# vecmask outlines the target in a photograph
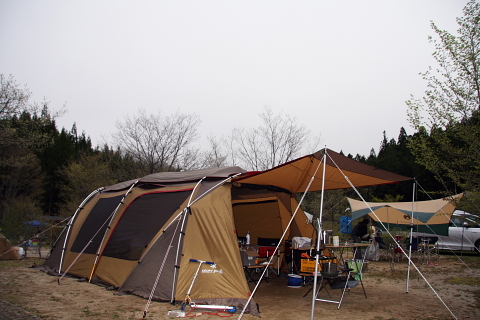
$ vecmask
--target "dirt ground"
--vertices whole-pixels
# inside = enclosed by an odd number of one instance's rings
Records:
[[[453,255],[442,255],[440,259],[427,264],[415,263],[435,291],[434,292],[414,269],[411,273],[409,284],[409,293],[406,293],[407,283],[407,261],[392,263],[387,261],[371,262],[363,279],[367,295],[367,300],[361,293],[361,286],[356,286],[346,296],[339,311],[336,304],[316,301],[315,319],[370,319],[374,320],[389,319],[480,319],[480,257],[475,255],[463,257],[465,265]],[[103,287],[71,278],[64,278],[59,286],[56,278],[30,267],[34,264],[44,264],[42,259],[29,258],[24,260],[14,261],[0,261],[0,298],[22,307],[44,319],[141,319],[148,300],[132,295],[117,295]],[[303,297],[311,287],[310,285],[294,288],[287,287],[288,277],[287,274],[262,281],[253,299],[260,305],[261,319],[311,319],[312,292]],[[174,306],[168,303],[152,302],[145,319],[168,319],[167,311],[180,309],[178,305]],[[201,314],[198,319],[217,319],[224,315]],[[251,320],[260,318],[245,313],[241,319]],[[330,290],[334,297],[339,295],[340,290]],[[238,311],[230,317],[238,319],[240,315]],[[251,283],[252,291],[255,283]],[[322,290],[321,295],[326,297]]]

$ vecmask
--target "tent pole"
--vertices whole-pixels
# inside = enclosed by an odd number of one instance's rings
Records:
[[[101,253],[104,242],[105,242],[106,236],[109,230],[111,230],[111,224],[118,211],[118,210],[123,203],[126,198],[130,193],[133,188],[137,185],[138,181],[137,179],[131,186],[122,198],[121,200],[115,209],[110,216],[110,220],[104,234],[97,251],[94,263],[91,272],[88,282],[92,282],[91,281],[97,268]],[[90,242],[89,243],[94,239],[92,238]]]
[[[414,224],[413,226],[414,216],[415,192],[416,188],[415,187],[415,181],[413,184],[412,204],[412,214],[410,228],[409,252],[408,267],[407,274],[406,293],[409,293],[409,286],[410,278],[411,264],[412,250],[413,236],[413,232]]]
[[[68,226],[67,232],[65,236],[65,239],[63,244],[61,256],[59,265],[58,270],[59,274],[61,271],[65,254],[66,248],[71,230],[71,228],[79,212],[83,209],[85,204],[90,201],[90,200],[93,196],[105,188],[103,187],[102,187],[95,190],[88,196],[87,196],[79,206],[70,220],[67,226]]]
[[[322,229],[323,207],[325,187],[326,173],[326,155],[327,149],[325,148],[323,160],[323,166],[322,187],[321,196],[320,211],[319,218],[318,218],[316,250],[315,255],[316,256],[315,261],[315,268],[313,288],[312,297],[311,320],[314,320],[315,314],[315,306],[317,289],[318,271],[318,267],[320,251],[320,245],[322,233]]]
[[[206,177],[204,177],[198,181],[193,190],[189,198],[188,204],[182,212],[183,216],[179,234],[178,235],[178,239],[177,248],[175,256],[175,265],[173,278],[172,285],[171,303],[173,304],[175,301],[176,289],[177,275],[180,263],[180,258],[182,238],[184,237],[186,231],[185,228],[185,222],[187,214],[191,214],[191,209],[193,196],[196,194],[196,191]],[[199,196],[199,198],[204,196],[204,194]]]

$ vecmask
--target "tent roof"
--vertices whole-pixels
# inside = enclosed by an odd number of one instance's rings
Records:
[[[224,167],[203,169],[187,171],[173,172],[163,172],[151,174],[138,179],[139,183],[150,183],[161,184],[198,181],[203,178],[225,178],[238,173],[244,173],[247,171],[237,166],[230,167]],[[122,190],[131,186],[136,180],[130,180],[128,181],[122,182],[105,188],[106,191]]]
[[[353,220],[370,213],[369,207],[374,211],[378,210],[385,207],[390,207],[400,211],[400,214],[412,217],[412,211],[413,213],[413,217],[424,223],[426,223],[433,217],[437,215],[446,217],[446,223],[448,223],[449,218],[455,209],[455,205],[450,204],[454,201],[459,200],[464,194],[458,194],[450,197],[426,201],[408,202],[365,202],[348,198],[347,198],[352,209],[352,216]]]
[[[321,150],[313,154],[308,155],[286,163],[252,176],[242,177],[234,179],[237,182],[248,184],[263,185],[273,185],[288,190],[293,193],[305,192],[312,176],[315,176],[314,180],[308,191],[321,191],[323,186],[322,179],[323,168],[318,166],[323,166],[322,161],[325,150]],[[344,173],[355,187],[360,187],[376,185],[397,183],[402,181],[411,180],[412,178],[396,174],[367,165],[347,157],[326,148],[327,159],[326,162],[326,181],[325,190],[350,188],[350,185],[344,176]]]

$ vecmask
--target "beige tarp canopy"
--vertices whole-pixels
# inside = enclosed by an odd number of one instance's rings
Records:
[[[416,232],[432,233],[440,235],[448,235],[448,226],[452,215],[456,207],[456,201],[460,200],[463,194],[459,194],[450,197],[427,201],[405,202],[365,202],[347,198],[352,210],[352,219],[354,220],[367,214],[375,221],[380,221],[389,229],[407,230],[413,224]],[[375,211],[372,214],[371,210]]]
[[[303,157],[284,164],[250,177],[242,177],[235,180],[240,183],[260,185],[271,185],[282,188],[291,192],[296,193],[310,191],[319,191],[324,187],[322,178],[323,166],[322,161],[326,153],[326,173],[325,186],[324,190],[341,189],[351,188],[352,187],[345,178],[346,175],[354,187],[360,187],[396,183],[413,179],[373,167],[359,162],[328,149]],[[314,176],[313,182],[308,191],[307,187],[311,179]]]

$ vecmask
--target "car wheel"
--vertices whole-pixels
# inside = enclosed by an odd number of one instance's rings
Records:
[[[478,239],[475,243],[475,249],[476,253],[480,255],[480,239]]]

